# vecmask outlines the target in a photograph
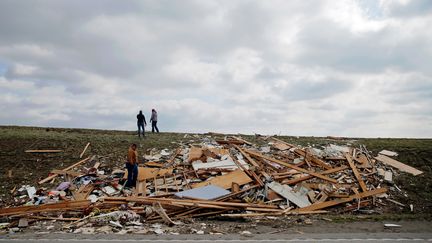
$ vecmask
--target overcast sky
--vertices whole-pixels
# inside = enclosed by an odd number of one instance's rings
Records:
[[[131,130],[136,129],[136,114],[141,108],[148,119],[152,108],[158,110],[160,131],[250,133],[294,135],[376,137],[432,137],[432,0],[390,0],[338,1],[234,0],[212,1],[208,0],[100,1],[34,1],[0,0],[0,124]]]

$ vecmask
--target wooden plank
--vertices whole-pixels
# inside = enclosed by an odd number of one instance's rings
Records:
[[[236,207],[245,208],[249,207],[256,208],[263,208],[278,209],[278,206],[261,204],[247,203],[230,202],[214,201],[203,200],[181,199],[167,198],[137,197],[108,197],[103,199],[106,201],[112,201],[127,202],[148,203],[152,204],[154,202],[158,202],[162,203],[166,202],[171,203],[175,202],[178,203],[189,203],[191,205],[197,204],[214,205],[232,207]]]
[[[0,216],[7,216],[14,215],[31,213],[48,212],[56,211],[73,210],[85,208],[89,207],[91,204],[90,200],[84,200],[80,201],[67,201],[58,203],[38,205],[24,206],[9,208],[0,208]]]
[[[315,203],[307,207],[301,208],[296,210],[294,210],[299,212],[306,211],[313,211],[317,210],[322,209],[340,204],[352,201],[355,199],[363,198],[387,192],[387,188],[381,188],[369,191],[357,194],[358,195],[353,195],[347,198],[339,198],[334,200],[323,202],[321,202]]]
[[[87,198],[94,188],[95,187],[91,184],[86,184],[88,185],[81,185],[77,192],[73,192],[73,197],[74,195],[75,200],[83,200],[87,199]]]
[[[248,176],[253,177],[256,182],[261,186],[264,186],[264,184],[262,180],[260,178],[254,171],[250,171],[243,166],[237,159],[233,154],[232,157],[233,161],[237,164],[237,166],[248,174]],[[237,182],[236,184],[238,185]]]
[[[221,216],[228,217],[238,218],[239,217],[257,217],[272,216],[291,215],[296,215],[315,214],[321,214],[328,213],[328,211],[324,210],[318,210],[316,211],[311,211],[293,212],[289,211],[285,212],[284,211],[277,213],[278,212],[274,213],[251,213],[231,214],[221,214]]]
[[[148,162],[143,163],[147,166],[152,167],[156,167],[161,168],[165,166],[161,163],[153,161],[150,161]]]
[[[217,143],[222,145],[224,144],[239,145],[243,145],[244,143],[244,142],[237,140],[216,140]]]
[[[289,181],[284,181],[283,184],[287,184],[290,185],[299,183],[299,182],[313,178],[313,176],[312,175],[309,175],[301,177],[295,179],[287,180]],[[321,172],[320,173],[320,174],[325,175],[337,172],[344,170],[348,168],[348,166],[342,166],[338,167]]]
[[[71,171],[61,170],[55,169],[51,171],[51,173],[61,175],[70,175],[74,177],[78,177],[83,175],[83,174],[79,172]]]
[[[229,173],[221,176],[214,177],[213,179],[206,181],[198,183],[192,184],[192,188],[202,187],[208,185],[213,185],[218,186],[222,188],[227,189],[231,188],[233,182],[238,183],[236,184],[242,185],[246,184],[252,181],[252,180],[244,171],[240,170],[236,170],[234,171]]]
[[[86,162],[91,158],[89,157],[87,157],[87,158],[80,161],[62,170],[65,171],[69,170],[77,166]],[[49,176],[46,178],[38,182],[38,184],[42,184],[51,180],[58,176],[58,174],[54,174],[54,175]]]
[[[285,144],[286,145],[290,147],[290,148],[295,147],[297,147],[295,145],[291,144],[288,143],[284,141],[274,137],[269,138],[271,139],[278,142],[279,143]]]
[[[202,147],[204,148],[196,147],[191,147],[189,151],[188,161],[191,162],[198,160],[203,156],[203,151],[207,149],[211,152],[217,155],[221,155],[220,156],[228,154],[230,152],[226,149],[220,148],[210,148]]]
[[[63,152],[63,150],[50,150],[46,149],[48,150],[25,150],[26,153],[56,153]]]
[[[173,170],[173,168],[164,168],[166,169],[160,168],[154,168],[142,167],[138,167],[138,176],[137,180],[140,181],[156,178],[155,177],[163,176],[168,174],[172,174]],[[123,178],[126,179],[128,175],[127,169],[126,171],[125,169],[125,173]]]
[[[230,136],[233,138],[244,143],[244,144],[251,145],[253,144],[249,142],[240,137],[236,136]]]
[[[290,149],[290,148],[292,148],[284,143],[276,142],[272,144],[273,147],[277,149],[282,151]]]
[[[237,145],[233,145],[247,160],[250,163],[254,166],[256,167],[260,167],[260,165],[254,160],[242,149]]]
[[[80,155],[79,158],[82,158],[83,156],[90,144],[90,142],[88,142]]]
[[[352,170],[363,192],[366,192],[367,190],[367,189],[366,185],[362,179],[360,174],[357,169],[353,161],[352,157],[349,153],[345,153],[345,157],[346,157],[350,167],[351,167]]]
[[[303,150],[292,144],[290,144],[282,140],[278,139],[274,137],[271,137],[272,140],[277,141],[272,146],[280,150],[286,150],[291,148],[295,148],[294,152],[299,155],[306,158],[306,151]],[[332,167],[320,159],[315,156],[311,155],[313,156],[308,156],[311,158],[310,161],[321,167],[325,169],[331,169]]]
[[[65,221],[76,221],[82,219],[80,218],[69,218],[53,217],[37,216],[31,215],[33,216],[28,216],[28,218],[43,220],[48,220]]]
[[[169,217],[166,213],[165,210],[159,202],[155,202],[154,204],[153,202],[153,207],[155,210],[168,225],[173,225],[175,224]]]
[[[387,165],[391,166],[400,170],[401,171],[409,173],[415,176],[422,174],[423,172],[413,167],[407,165],[403,163],[391,158],[381,154],[374,158]]]
[[[300,167],[295,166],[273,158],[266,156],[263,155],[259,153],[248,150],[246,150],[246,152],[254,156],[259,157],[278,164],[282,165],[287,167],[301,172],[306,173],[319,178],[333,183],[337,183],[337,181],[336,180],[323,175],[315,172],[304,169]]]
[[[295,149],[295,153],[299,155],[305,157],[303,158],[308,159],[313,163],[325,169],[329,169],[333,168],[331,166],[327,164],[323,161],[315,156],[309,153],[308,155],[303,149]],[[309,158],[306,158],[307,157]]]

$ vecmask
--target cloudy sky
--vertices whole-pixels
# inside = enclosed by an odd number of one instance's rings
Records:
[[[250,133],[327,136],[396,137],[432,137],[432,0],[343,0],[339,1],[233,0],[219,0],[89,1],[30,1],[0,0],[0,124],[131,130],[136,129],[136,113],[142,108],[148,120],[152,107],[159,111],[159,126],[162,131]]]

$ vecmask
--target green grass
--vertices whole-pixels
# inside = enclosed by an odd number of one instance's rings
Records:
[[[87,142],[92,143],[85,156],[94,155],[101,156],[104,165],[113,168],[121,168],[125,160],[127,149],[132,142],[138,144],[138,150],[139,154],[149,153],[151,149],[161,150],[166,148],[171,149],[180,147],[182,143],[189,143],[200,142],[200,138],[207,135],[185,134],[181,133],[163,133],[155,134],[147,133],[147,137],[143,139],[138,138],[134,132],[123,131],[81,129],[49,128],[5,126],[0,126],[0,198],[9,197],[9,191],[15,186],[19,187],[26,184],[37,185],[38,180],[46,177],[51,170],[64,168],[78,161],[79,156]],[[305,146],[312,145],[317,147],[329,144],[344,144],[351,143],[355,145],[363,144],[375,154],[383,149],[399,152],[398,160],[421,170],[425,173],[416,177],[403,173],[395,178],[395,184],[408,193],[406,197],[402,195],[395,199],[401,202],[414,205],[416,213],[430,212],[432,207],[432,139],[394,139],[382,138],[370,139],[356,138],[345,140],[332,140],[320,137],[302,137],[280,136],[279,138],[293,144]],[[41,154],[24,153],[28,149],[64,149],[63,153]],[[258,145],[265,145],[266,141],[250,135],[240,135],[247,140]],[[408,208],[399,213],[410,214]],[[12,170],[12,178],[8,177],[8,170]],[[224,136],[218,134],[218,139]]]

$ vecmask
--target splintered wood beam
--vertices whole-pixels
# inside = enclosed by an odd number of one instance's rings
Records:
[[[360,174],[357,169],[357,168],[354,163],[350,154],[349,153],[345,153],[345,155],[350,166],[363,192],[366,192],[367,190],[367,189],[366,185],[362,179]]]
[[[80,161],[62,170],[65,171],[69,170],[71,169],[90,160],[90,157],[87,157],[87,158]],[[46,178],[38,182],[38,184],[42,184],[51,180],[58,176],[58,174],[54,174],[54,175],[49,176]]]
[[[295,153],[299,155],[304,157],[306,160],[306,157],[310,157],[308,159],[313,163],[325,169],[329,169],[333,168],[331,166],[327,164],[323,161],[315,156],[311,154],[307,154],[307,152],[305,150],[296,148],[298,149],[295,149]]]
[[[31,213],[48,212],[56,211],[73,210],[85,208],[89,207],[91,205],[91,201],[89,200],[81,200],[79,201],[68,201],[57,203],[38,205],[23,206],[8,208],[0,208],[0,216],[7,216],[14,215]]]
[[[259,167],[260,167],[258,163],[253,159],[242,149],[237,145],[232,145],[239,151],[240,151],[241,154],[254,166],[258,168]]]
[[[25,150],[26,153],[56,153],[63,152],[63,150]]]
[[[259,177],[254,171],[250,171],[243,166],[231,152],[230,156],[232,157],[234,163],[241,169],[251,177],[253,177],[256,182],[261,186],[264,186],[264,184],[262,180]]]
[[[269,138],[280,143],[282,143],[292,148],[293,147],[297,147],[295,145],[291,144],[277,138],[273,137]]]
[[[216,140],[216,142],[222,145],[223,144],[236,144],[243,145],[244,143],[243,141],[235,140]]]
[[[333,179],[318,173],[301,168],[291,164],[269,157],[253,151],[247,150],[246,151],[247,153],[253,156],[259,157],[267,160],[284,166],[301,172],[306,173],[315,177],[328,181],[332,183],[337,183],[337,180]]]
[[[273,137],[270,138],[277,142],[285,145],[291,148],[294,148],[294,152],[299,155],[306,158],[307,153],[306,152],[305,150],[301,149],[294,145],[286,142],[282,140]],[[322,160],[313,155],[309,155],[310,159],[311,162],[327,170],[332,168],[331,166],[327,164]]]
[[[313,176],[312,175],[309,175],[301,177],[295,179],[287,180],[289,181],[284,181],[283,185],[284,184],[289,184],[287,185],[295,184],[299,183],[299,182],[313,178]],[[343,165],[343,166],[338,167],[321,172],[320,173],[320,174],[325,175],[330,174],[341,171],[349,168],[348,167],[348,166]]]
[[[230,136],[233,138],[239,141],[242,141],[244,144],[251,145],[253,144],[249,142],[240,137],[236,136]]]
[[[315,203],[309,206],[298,209],[292,211],[299,211],[297,212],[308,211],[313,211],[322,209],[333,206],[352,201],[355,199],[359,199],[380,194],[387,192],[387,188],[380,188],[378,189],[377,189],[353,195],[347,198],[339,198],[334,200],[322,202]]]
[[[80,155],[79,158],[82,158],[83,156],[90,144],[90,142],[88,142]]]

